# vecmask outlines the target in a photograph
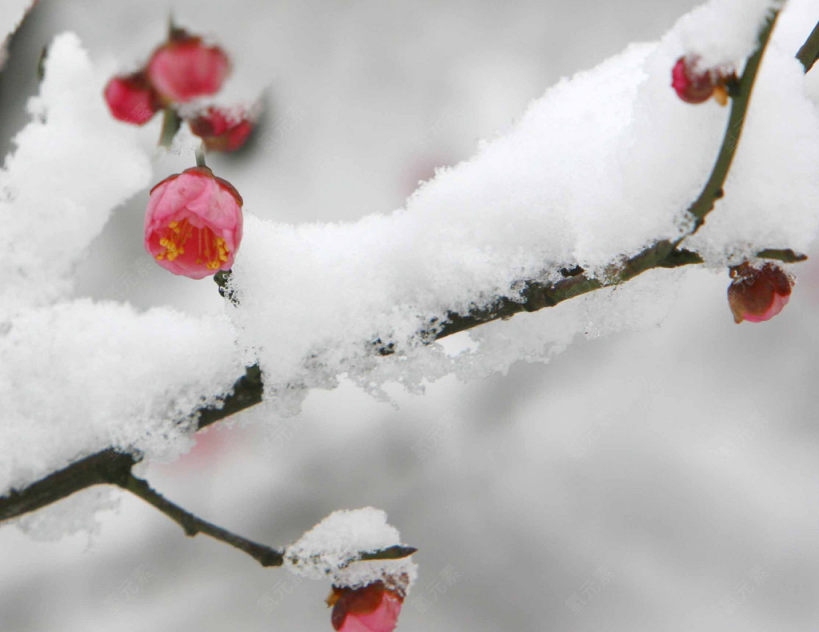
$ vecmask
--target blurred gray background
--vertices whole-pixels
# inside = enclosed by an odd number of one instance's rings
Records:
[[[420,578],[402,612],[399,631],[810,631],[819,627],[819,473],[816,399],[819,298],[819,267],[810,262],[796,269],[800,281],[784,314],[766,324],[734,326],[724,296],[727,277],[701,272],[668,276],[681,290],[673,310],[659,328],[575,343],[549,364],[516,364],[509,373],[465,384],[446,378],[418,397],[394,390],[397,408],[376,401],[349,385],[309,395],[301,415],[283,420],[259,410],[200,436],[195,450],[171,465],[150,464],[145,474],[161,492],[201,516],[261,542],[283,546],[335,509],[371,505],[384,509],[407,543],[419,547]],[[479,141],[505,130],[532,100],[560,78],[594,65],[632,42],[656,39],[696,3],[688,0],[605,2],[376,0],[206,3],[174,2],[177,22],[216,37],[235,58],[237,93],[255,81],[266,90],[267,107],[254,142],[239,155],[209,159],[215,170],[238,186],[250,212],[286,222],[353,220],[368,213],[392,211],[436,168],[470,157]],[[31,536],[11,525],[0,528],[0,632],[101,631],[329,630],[328,584],[299,579],[279,569],[263,569],[249,558],[203,536],[188,540],[177,526],[137,499],[122,496],[118,510],[100,513],[96,531],[41,541],[70,514],[72,503],[120,493],[95,490],[27,520]],[[11,43],[9,63],[0,76],[0,148],[7,153],[14,132],[26,123],[25,100],[36,92],[36,65],[42,47],[64,29],[77,32],[94,59],[139,64],[163,35],[169,3],[41,0]],[[213,284],[173,278],[150,262],[141,249],[145,192],[118,210],[79,269],[76,295],[127,301],[141,307],[166,303],[194,312],[222,309]]]

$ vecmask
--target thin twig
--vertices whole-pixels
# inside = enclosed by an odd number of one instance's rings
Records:
[[[364,552],[355,557],[350,563],[358,561],[385,560],[401,559],[409,556],[417,552],[417,548],[400,545],[396,545],[380,550],[369,552]]]
[[[176,111],[173,107],[169,106],[164,108],[163,113],[163,121],[158,145],[167,148],[171,146],[173,140],[181,125],[181,119]]]
[[[794,263],[803,262],[808,259],[807,255],[793,251],[793,250],[789,248],[787,249],[765,249],[757,253],[757,257],[764,259],[777,260],[786,263]]]
[[[157,492],[144,480],[136,477],[129,472],[128,476],[119,485],[151,505],[180,525],[188,536],[193,536],[202,533],[225,543],[244,552],[254,558],[263,566],[280,566],[283,562],[283,553],[277,550],[241,537],[198,517],[172,502]]]
[[[819,22],[815,25],[807,40],[799,50],[796,56],[798,60],[802,63],[805,74],[810,70],[819,57]]]
[[[204,144],[200,142],[195,151],[195,159],[197,167],[207,167],[206,161],[206,157],[204,148]]]
[[[118,485],[147,502],[181,526],[187,536],[192,537],[201,533],[232,546],[257,560],[264,567],[281,566],[284,562],[284,552],[250,540],[202,519],[167,499],[155,490],[144,480],[136,477],[130,473]],[[379,550],[362,552],[350,559],[347,565],[364,560],[390,560],[404,558],[416,552],[417,548],[400,545],[395,545]]]
[[[710,175],[702,191],[695,201],[689,206],[688,211],[695,219],[695,224],[689,235],[694,234],[714,207],[716,201],[724,195],[723,187],[739,142],[754,82],[770,36],[778,15],[778,10],[769,16],[759,34],[758,47],[747,61],[741,77],[732,93],[732,101],[731,110],[723,141]],[[676,247],[684,237],[675,242]]]

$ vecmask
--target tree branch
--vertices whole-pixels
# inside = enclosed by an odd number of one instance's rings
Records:
[[[631,258],[621,265],[618,273],[606,280],[588,278],[580,267],[562,271],[566,278],[551,284],[535,281],[526,282],[520,302],[505,298],[498,299],[488,307],[475,309],[464,315],[451,312],[448,316],[449,320],[436,330],[430,330],[423,339],[432,342],[495,320],[510,318],[517,313],[537,311],[594,290],[622,283],[647,270],[658,268],[674,268],[704,262],[698,253],[682,249],[670,249],[670,242],[664,241]],[[120,484],[130,473],[131,467],[141,459],[141,455],[130,455],[107,449],[79,460],[20,490],[13,491],[0,499],[0,523],[53,503],[83,489],[99,484]],[[197,428],[201,429],[261,402],[263,398],[263,383],[260,368],[254,365],[247,368],[245,374],[235,382],[231,394],[224,398],[220,405],[199,409]],[[757,257],[792,263],[807,260],[806,256],[787,249],[766,249],[757,253]],[[379,355],[395,354],[395,346],[381,344],[376,348]]]
[[[219,405],[212,406],[198,410],[197,429],[201,429],[236,413],[260,403],[263,397],[263,384],[261,371],[257,364],[246,368],[245,375],[238,379],[234,384],[231,394],[225,397]]]
[[[34,511],[57,501],[85,488],[100,484],[118,484],[129,476],[132,466],[141,459],[137,456],[118,452],[112,449],[106,449],[79,460],[20,490],[13,490],[7,495],[0,498],[0,522]]]
[[[74,462],[36,482],[0,498],[0,522],[34,511],[87,487],[99,484],[115,484],[136,494],[176,521],[190,534],[201,532],[240,548],[264,564],[282,553],[234,535],[216,526],[201,520],[165,499],[150,488],[146,482],[132,476],[131,467],[141,459],[141,455],[130,455],[107,449]],[[561,269],[562,278],[556,281],[541,280],[525,280],[519,299],[500,298],[487,306],[474,308],[465,314],[449,312],[446,322],[432,322],[428,331],[418,332],[423,341],[430,342],[495,320],[508,318],[518,313],[536,311],[598,289],[623,283],[650,269],[680,267],[704,262],[698,253],[677,247],[684,237],[674,242],[661,240],[635,255],[613,263],[602,278],[592,277],[578,266]],[[759,35],[759,47],[748,60],[738,85],[722,144],[711,174],[701,193],[688,209],[695,219],[694,233],[723,194],[722,188],[736,150],[755,77],[777,15],[773,13]],[[237,380],[231,393],[218,404],[195,411],[200,429],[261,402],[264,393],[261,370],[255,365],[246,369],[245,375]],[[767,248],[757,253],[758,257],[791,263],[806,260],[805,256],[788,249]],[[802,64],[804,51],[816,50],[818,36],[815,29],[799,53]],[[395,354],[394,344],[377,341],[374,346],[379,355]],[[220,289],[225,290],[224,277],[219,275]],[[401,557],[407,554],[403,549],[392,553]],[[365,552],[360,559],[375,559]],[[387,550],[375,554],[387,557]]]
[[[136,477],[129,472],[123,480],[118,481],[118,485],[147,502],[181,526],[187,536],[192,537],[201,533],[232,546],[257,560],[263,567],[280,566],[284,563],[284,552],[250,540],[200,518],[168,500],[156,491],[144,480]],[[399,559],[411,555],[418,550],[413,547],[395,545],[384,549],[362,552],[348,561],[347,565],[360,560]]]

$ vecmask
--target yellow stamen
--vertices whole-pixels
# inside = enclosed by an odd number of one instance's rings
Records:
[[[204,265],[210,270],[217,270],[228,261],[230,253],[228,249],[224,238],[216,236],[209,227],[194,228],[186,218],[180,222],[174,221],[169,222],[166,229],[162,233],[158,244],[164,249],[154,257],[159,261],[163,260],[173,261],[185,253],[185,246],[196,230],[196,241],[198,247],[196,261],[198,265]]]
[[[158,261],[165,259],[169,261],[173,261],[185,252],[184,245],[190,237],[193,230],[186,218],[181,222],[173,221],[169,222],[168,227],[164,232],[163,236],[159,239],[159,244],[165,249],[155,256]]]

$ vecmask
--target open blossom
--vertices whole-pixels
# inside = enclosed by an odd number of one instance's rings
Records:
[[[217,270],[230,270],[242,235],[242,198],[230,183],[216,176],[206,167],[193,167],[160,182],[151,191],[145,219],[145,248],[161,266],[176,274],[198,279],[213,275]]]
[[[760,322],[768,320],[780,313],[789,300],[792,286],[792,280],[784,271],[774,264],[767,263],[758,269],[753,267],[747,262],[730,269],[732,281],[728,289],[728,296],[729,304],[736,323],[746,320],[752,322]]]
[[[339,632],[391,632],[395,629],[402,605],[404,599],[397,592],[386,587],[383,582],[378,581],[361,588],[339,588],[334,586],[332,594],[328,599],[328,604],[333,606],[331,622],[335,630]]]
[[[186,102],[201,96],[210,95],[218,92],[229,72],[229,61],[226,54],[217,46],[207,46],[200,37],[192,36],[181,30],[175,30],[168,42],[154,52],[147,66],[146,70],[149,80],[162,98],[169,102]]]
[[[680,99],[688,103],[695,104],[703,103],[713,96],[722,106],[727,103],[727,93],[725,84],[729,77],[719,70],[708,69],[700,70],[696,68],[697,58],[684,56],[678,59],[672,69],[672,86]]]
[[[126,76],[116,76],[109,81],[104,90],[104,97],[111,113],[118,120],[138,125],[142,125],[152,118],[159,108],[158,97],[142,71]]]
[[[252,120],[243,113],[234,113],[215,107],[210,107],[195,118],[189,120],[189,125],[193,133],[203,139],[204,144],[208,150],[217,151],[232,152],[242,147],[253,129]]]

